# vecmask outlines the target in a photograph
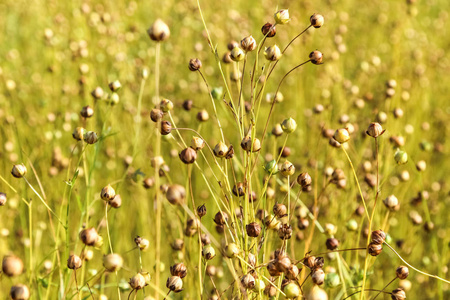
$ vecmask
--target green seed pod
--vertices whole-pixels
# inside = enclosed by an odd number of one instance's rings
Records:
[[[181,278],[177,276],[172,276],[167,279],[166,286],[167,288],[176,293],[181,292],[183,289],[183,283]]]
[[[290,133],[294,132],[297,126],[297,124],[295,120],[291,118],[287,118],[289,119],[285,119],[282,123],[281,126],[284,132],[289,134]]]
[[[346,143],[349,139],[350,141],[350,136],[348,131],[346,128],[343,128],[336,130],[333,136],[334,140],[335,140],[341,144]]]
[[[229,258],[233,258],[237,255],[238,255],[240,251],[238,246],[234,243],[228,243],[224,248],[224,252],[225,256]]]
[[[348,221],[346,225],[347,229],[351,231],[356,231],[358,228],[358,224],[356,220],[352,219]]]
[[[276,161],[277,160],[272,160],[268,162],[267,162],[264,167],[265,171],[269,173],[270,174],[274,174],[278,173],[278,165]]]
[[[174,105],[172,101],[168,99],[162,99],[160,103],[160,109],[164,112],[168,112],[173,109]]]
[[[398,165],[406,164],[408,161],[408,156],[406,152],[405,151],[397,150],[394,156],[394,158]]]
[[[325,283],[326,287],[331,288],[336,287],[340,284],[340,280],[339,275],[333,272],[334,273],[327,273],[325,277]]]
[[[314,285],[307,297],[308,300],[328,300],[328,297],[326,292],[318,286],[316,285]]]
[[[243,60],[245,56],[245,54],[243,50],[237,46],[231,50],[230,57],[233,61],[238,62]]]
[[[217,87],[213,88],[211,92],[211,96],[212,96],[214,100],[218,101],[222,100],[223,94],[223,87]]]
[[[286,298],[289,299],[294,299],[300,296],[300,288],[297,283],[291,282],[286,285],[283,290],[286,295]]]
[[[210,260],[214,258],[216,256],[215,251],[215,249],[209,244],[208,244],[204,246],[202,250],[202,255],[206,260]]]

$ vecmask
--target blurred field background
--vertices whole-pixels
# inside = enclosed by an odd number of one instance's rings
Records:
[[[111,182],[122,198],[122,208],[109,211],[109,226],[113,249],[124,258],[124,267],[118,274],[124,288],[122,298],[128,295],[126,283],[139,269],[139,255],[133,239],[137,235],[150,239],[150,249],[142,254],[142,264],[155,280],[155,236],[154,188],[144,189],[142,181],[155,173],[149,162],[154,155],[155,131],[149,116],[155,94],[155,44],[145,32],[158,17],[164,20],[171,30],[171,37],[161,44],[160,95],[173,101],[175,107],[172,114],[178,127],[197,129],[212,147],[220,140],[207,90],[198,75],[188,70],[189,59],[196,57],[202,60],[202,69],[211,87],[224,86],[206,38],[196,1],[43,1],[2,0],[0,4],[0,166],[0,174],[18,191],[16,195],[2,180],[0,191],[8,194],[8,202],[0,210],[0,255],[15,254],[24,261],[25,273],[16,278],[0,278],[0,298],[6,299],[12,284],[23,283],[30,287],[32,299],[58,299],[58,271],[54,271],[50,295],[46,298],[48,277],[42,263],[49,258],[59,271],[54,249],[60,251],[61,271],[68,282],[71,273],[66,268],[67,250],[81,252],[82,246],[77,237],[82,223],[85,197],[90,197],[89,226],[103,225],[104,205],[98,193]],[[293,73],[280,88],[285,100],[277,105],[269,127],[292,116],[299,126],[286,143],[292,151],[289,159],[300,170],[309,171],[320,190],[325,180],[325,167],[342,168],[347,176],[347,189],[328,188],[320,204],[318,220],[321,224],[331,223],[338,227],[336,236],[341,242],[341,248],[352,248],[358,233],[345,229],[349,219],[362,220],[353,213],[360,203],[350,168],[342,151],[331,147],[321,135],[321,127],[336,129],[342,127],[342,116],[346,115],[355,128],[348,150],[362,182],[365,175],[360,165],[373,157],[373,140],[363,136],[369,123],[380,119],[380,111],[388,115],[382,125],[387,131],[380,139],[381,200],[394,193],[401,202],[400,211],[390,214],[388,231],[397,250],[412,266],[448,279],[449,255],[449,145],[450,93],[449,20],[450,2],[442,0],[416,1],[332,1],[201,1],[206,24],[221,58],[230,39],[238,41],[251,34],[260,42],[262,24],[273,21],[273,15],[279,8],[289,8],[291,23],[277,27],[277,35],[265,43],[283,46],[309,25],[309,16],[316,12],[324,15],[325,23],[321,29],[311,28],[285,53],[266,87],[266,92],[274,92],[282,76],[294,66],[308,59],[309,52],[318,49],[324,54],[324,65],[308,64]],[[171,244],[175,238],[183,238],[182,230],[187,217],[185,212],[163,200],[161,288],[164,292],[170,264],[186,259],[189,272],[182,293],[169,295],[174,299],[193,299],[198,297],[196,278],[197,238],[185,238],[185,250],[181,253],[172,250]],[[32,170],[34,166],[49,205],[65,223],[67,202],[66,181],[72,179],[81,154],[72,136],[72,132],[78,125],[97,132],[104,138],[85,152],[91,175],[88,183],[82,167],[71,195],[71,209],[68,223],[69,241],[62,228],[55,245],[51,226],[59,227],[56,219],[50,224],[47,210],[24,182],[9,175],[13,164],[24,163],[28,169],[27,179],[37,190],[39,184]],[[410,270],[411,289],[407,293],[409,299],[450,299],[449,285]],[[386,247],[370,268],[367,286],[381,290],[395,275],[395,268],[403,263]],[[162,155],[170,170],[170,181],[186,186],[188,169],[178,158],[179,146],[172,140],[162,138]],[[206,203],[208,213],[202,222],[220,242],[221,236],[215,232],[213,218],[217,208],[198,171],[193,168],[193,187],[196,205]],[[114,107],[103,101],[95,102],[89,93],[98,85],[108,92],[108,82],[121,81],[120,100]],[[135,156],[129,168],[123,162],[132,155],[136,132],[138,96],[144,68],[148,68],[149,76],[144,85],[141,116],[142,122]],[[239,149],[240,140],[229,112],[218,103],[218,111],[227,141]],[[87,278],[101,267],[101,256],[109,252],[105,226],[99,227],[105,243],[83,267]],[[409,164],[397,166],[394,159],[395,148],[389,141],[390,136],[403,136],[406,142],[401,148],[409,154]],[[102,293],[117,300],[115,275],[110,274],[103,287],[93,288],[95,300]],[[224,261],[218,257],[208,263],[223,268],[224,277],[216,281],[218,290],[224,291],[233,280]],[[325,252],[326,236],[316,230],[311,247],[312,253]],[[261,152],[262,156],[275,151],[283,142],[269,135]],[[95,104],[95,115],[84,124],[79,114],[82,107]],[[374,229],[382,225],[387,209],[379,202]],[[356,252],[342,254],[348,265],[361,266],[363,257],[356,262]],[[199,123],[194,116],[204,107],[212,116],[207,123]],[[386,99],[386,80],[396,79],[395,96]],[[330,299],[342,299],[339,287],[325,287]],[[303,257],[304,242],[293,239],[297,258]],[[185,112],[181,106],[185,99],[193,99],[195,108]],[[313,205],[314,195],[305,193],[300,197],[307,206]],[[413,210],[423,218],[422,224],[414,225],[410,218]],[[213,175],[203,159],[198,161],[208,179]],[[427,163],[426,171],[418,172],[414,164],[422,159]],[[32,227],[27,206],[20,200],[32,199]],[[402,108],[403,118],[393,118],[393,108]],[[263,101],[261,115],[266,116],[271,104]],[[403,170],[409,171],[410,179],[404,182],[400,177]],[[319,103],[325,108],[321,115],[312,112]],[[30,235],[33,249],[33,265],[30,271]],[[431,221],[435,226],[431,231],[424,230],[424,224]],[[180,134],[189,142],[193,133],[185,131]],[[373,199],[373,190],[363,184],[369,195],[369,204]],[[206,299],[212,286],[210,281],[205,281]],[[255,177],[262,184],[263,172],[262,166]],[[155,288],[146,287],[146,295],[155,296]],[[337,267],[337,262],[326,259],[325,265]],[[364,98],[363,109],[354,105]],[[425,190],[427,196],[412,200]],[[277,187],[277,198],[285,194]],[[138,293],[136,299],[144,299],[144,293]],[[77,292],[73,285],[68,296]]]

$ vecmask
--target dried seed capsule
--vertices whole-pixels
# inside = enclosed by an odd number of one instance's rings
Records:
[[[298,276],[300,271],[298,267],[296,265],[292,264],[288,271],[286,273],[286,277],[291,280],[296,280],[297,276]]]
[[[26,286],[22,284],[18,284],[13,286],[12,286],[10,290],[10,296],[12,300],[28,300],[30,297],[30,292],[27,286]]]
[[[115,190],[108,184],[107,186],[102,189],[101,194],[101,199],[108,202],[114,199],[115,195]]]
[[[376,138],[381,135],[386,131],[382,128],[381,124],[374,122],[370,124],[366,132],[366,134],[374,138]]]
[[[197,152],[193,149],[191,147],[187,147],[189,148],[186,148],[180,152],[179,157],[182,162],[186,164],[190,164],[194,163],[197,157]]]
[[[322,257],[316,257],[314,260],[314,267],[312,268],[323,268],[324,264],[324,258]]]
[[[271,284],[268,284],[264,290],[264,294],[266,295],[270,298],[275,297],[277,293],[278,292],[276,287]]]
[[[380,230],[375,230],[377,231],[373,231],[371,235],[371,241],[374,243],[379,244],[383,244],[386,238],[386,235],[384,231]]]
[[[324,18],[321,14],[317,14],[315,13],[310,17],[310,21],[311,25],[315,28],[320,28],[324,23]]]
[[[162,121],[161,124],[161,133],[162,135],[166,135],[170,134],[171,130],[172,130],[172,126],[170,122],[168,121]]]
[[[84,137],[84,141],[88,144],[94,144],[98,141],[98,137],[97,133],[92,131],[89,131],[85,133]]]
[[[278,11],[274,14],[275,23],[278,24],[282,25],[288,23],[290,20],[288,9],[282,9]]]
[[[260,235],[261,231],[261,227],[257,222],[253,222],[251,223],[246,225],[246,231],[248,236],[251,237],[257,237]]]
[[[337,249],[339,245],[339,241],[335,238],[328,238],[326,241],[326,246],[328,250],[333,250]]]
[[[123,260],[121,256],[117,254],[108,254],[103,257],[103,265],[107,271],[111,272],[115,272],[119,270],[122,266],[123,264]]]
[[[342,144],[350,140],[350,136],[348,131],[346,128],[343,128],[336,130],[333,136],[334,139],[341,144]]]
[[[201,236],[201,241],[203,246],[204,245],[211,244],[211,241],[209,235],[205,233],[204,232]]]
[[[282,224],[278,231],[278,235],[282,240],[286,240],[291,238],[292,236],[292,227],[288,224]]]
[[[286,160],[281,166],[280,171],[281,174],[286,177],[291,176],[295,173],[295,166],[290,162]]]
[[[270,275],[270,276],[275,277],[279,276],[283,273],[279,271],[274,262],[270,262],[267,266],[267,269]]]
[[[195,136],[194,136],[191,141],[191,148],[197,151],[202,150],[206,144],[204,140],[202,138]]]
[[[290,268],[292,264],[292,263],[289,257],[285,256],[283,256],[278,258],[274,261],[276,268],[281,272],[287,272]]]
[[[164,23],[161,19],[157,19],[147,31],[148,34],[151,39],[158,42],[164,41],[168,39],[170,35],[170,30],[166,23]]]
[[[206,269],[206,273],[208,276],[212,276],[211,277],[216,275],[217,273],[217,268],[215,266],[211,265],[207,265]]]
[[[85,229],[80,232],[79,235],[81,241],[87,246],[94,246],[97,241],[99,237],[99,236],[96,229],[93,227],[91,228]]]
[[[426,162],[423,160],[421,160],[417,162],[416,165],[416,169],[420,172],[421,172],[425,171],[426,167]]]
[[[184,241],[181,239],[175,239],[171,245],[172,249],[178,251],[182,250],[184,246]]]
[[[275,26],[270,23],[267,23],[263,25],[261,29],[262,34],[268,38],[274,37],[276,34],[276,30]]]
[[[146,286],[146,282],[144,276],[140,273],[138,273],[132,277],[129,282],[130,285],[133,290],[138,290],[142,289]]]
[[[232,191],[235,196],[241,197],[245,195],[245,187],[243,183],[241,182],[237,182],[233,187]]]
[[[187,274],[187,267],[182,263],[178,263],[173,265],[170,267],[170,272],[172,276],[177,276],[181,278],[184,278]]]
[[[197,212],[198,217],[201,218],[206,215],[207,211],[206,206],[204,204],[202,205],[196,208],[198,209],[196,210]]]
[[[272,130],[272,134],[277,137],[281,136],[283,133],[284,132],[282,128],[281,124],[276,124],[273,128]]]
[[[27,171],[27,169],[23,163],[21,164],[14,165],[11,171],[11,174],[16,178],[21,178],[26,175]]]
[[[81,268],[82,264],[82,261],[80,257],[76,255],[70,255],[67,262],[67,267],[70,269],[75,270]]]
[[[255,286],[255,278],[249,273],[241,277],[241,283],[244,288],[249,289],[253,289]]]
[[[214,221],[217,225],[225,225],[227,223],[228,219],[228,214],[224,212],[219,212],[215,214]]]
[[[308,172],[304,172],[300,174],[299,175],[297,178],[297,183],[303,187],[308,186],[312,184],[312,179]]]
[[[121,207],[122,201],[121,197],[120,195],[116,195],[113,200],[109,201],[109,203],[108,203],[111,207],[116,208],[116,209]]]
[[[229,150],[228,146],[226,146],[226,144],[221,141],[214,147],[213,151],[215,156],[221,158],[225,157],[227,153]]]
[[[85,129],[82,127],[78,127],[73,130],[72,137],[78,141],[80,141],[84,139],[84,134],[86,133],[86,129]]]
[[[314,64],[318,65],[323,63],[323,54],[319,51],[315,50],[309,54],[309,58],[313,64]]]
[[[270,229],[277,230],[279,228],[280,224],[280,222],[274,217],[276,216],[271,215],[267,215],[264,219],[264,223],[267,228]]]
[[[172,101],[168,99],[162,99],[159,106],[162,111],[166,113],[173,109],[174,105]]]
[[[213,247],[209,244],[208,244],[204,246],[203,247],[202,251],[202,255],[206,260],[210,260],[214,258],[215,256],[215,251]]]
[[[309,268],[312,269],[315,267],[315,263],[316,257],[314,256],[308,256],[303,260],[303,264]]]
[[[188,99],[184,101],[182,105],[183,109],[187,111],[190,111],[192,109],[193,105],[193,100]]]
[[[289,119],[285,119],[282,123],[281,126],[284,132],[289,134],[295,131],[297,124],[295,120],[291,118],[287,118]]]
[[[180,185],[176,184],[171,184],[173,185],[170,185],[166,193],[166,197],[169,202],[174,205],[179,204],[181,204],[185,202],[186,192],[184,187]]]
[[[300,288],[297,283],[293,282],[291,282],[284,286],[283,290],[286,295],[286,298],[289,299],[297,299],[300,295]]]
[[[328,300],[328,296],[326,292],[317,285],[314,285],[310,292],[308,293],[307,298],[309,300]]]
[[[399,266],[396,270],[396,275],[399,279],[403,280],[407,278],[409,274],[409,269],[405,266]]]
[[[24,267],[24,265],[22,261],[19,257],[13,256],[6,256],[3,258],[2,265],[2,272],[9,277],[17,276],[22,274]]]
[[[297,226],[299,228],[297,229],[304,230],[309,227],[309,220],[305,218],[298,218]]]
[[[245,54],[243,50],[237,46],[233,48],[230,53],[230,57],[233,61],[238,62],[243,60],[245,56]]]
[[[278,203],[274,205],[273,209],[273,213],[274,213],[276,217],[280,218],[286,216],[287,214],[287,208],[284,204]]]
[[[391,294],[391,299],[394,300],[402,300],[406,299],[406,294],[404,290],[400,288],[396,288],[398,289],[393,290]]]
[[[239,247],[234,243],[228,243],[224,248],[224,252],[225,256],[229,258],[233,258],[237,255],[239,254]]]
[[[258,152],[261,148],[261,144],[259,139],[257,138],[253,138],[248,135],[242,139],[240,146],[241,144],[242,149],[248,152]]]
[[[222,58],[223,63],[228,64],[232,62],[233,60],[231,58],[231,53],[232,52],[229,51],[225,52]]]
[[[282,55],[281,51],[277,45],[273,45],[265,48],[264,55],[267,61],[278,61],[282,56]]]
[[[281,156],[281,157],[285,158],[289,156],[290,156],[291,152],[291,149],[290,148],[286,146],[287,147],[279,147],[278,151]]]
[[[7,197],[6,193],[4,193],[0,192],[0,206],[4,206],[5,205],[7,201]]]
[[[321,268],[317,268],[313,270],[311,275],[313,283],[317,285],[322,285],[324,282],[325,276],[324,272]]]
[[[102,88],[100,87],[96,87],[91,93],[92,97],[97,100],[101,99],[102,97],[103,99],[104,93],[104,92]]]
[[[88,106],[84,106],[80,112],[80,115],[85,118],[89,118],[93,116],[94,112],[94,109],[92,107]]]
[[[249,265],[252,265],[250,266],[255,267],[256,265],[256,256],[254,254],[250,253],[248,253],[247,261]]]
[[[181,278],[177,276],[172,276],[167,279],[166,286],[167,288],[176,293],[181,292],[183,289],[183,283]]]
[[[149,240],[146,239],[139,236],[137,236],[134,240],[136,244],[142,252],[148,250],[150,244]]]
[[[368,245],[368,253],[373,256],[377,256],[381,253],[383,248],[382,249],[382,244],[379,244],[372,242]]]
[[[122,86],[119,80],[115,80],[115,81],[110,82],[108,86],[109,86],[109,87],[112,92],[116,92],[121,89]]]
[[[193,58],[195,59],[190,59],[188,67],[189,67],[189,70],[194,72],[199,70],[202,66],[202,65],[201,61],[197,58]]]
[[[250,52],[256,49],[257,45],[255,40],[251,35],[241,40],[241,48],[246,52]]]

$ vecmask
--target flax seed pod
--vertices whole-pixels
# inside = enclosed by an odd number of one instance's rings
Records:
[[[181,292],[183,289],[183,283],[181,278],[177,276],[172,276],[167,279],[166,286],[168,289],[176,293]]]
[[[102,200],[109,202],[109,201],[113,200],[116,194],[115,195],[115,190],[108,184],[107,186],[103,188],[101,192],[101,196]]]
[[[174,205],[179,204],[181,204],[185,202],[186,192],[184,187],[180,185],[176,184],[173,184],[168,187],[166,194],[166,197],[169,202]]]
[[[237,256],[235,255],[238,255],[240,251],[239,247],[234,243],[228,243],[224,248],[224,252],[225,256],[229,258],[233,258]]]
[[[99,237],[99,236],[96,229],[93,227],[91,228],[85,229],[80,232],[79,235],[81,241],[87,246],[94,246],[97,241]]]
[[[409,269],[405,266],[399,266],[396,270],[396,275],[398,278],[402,280],[406,279],[409,275]]]
[[[253,289],[255,286],[255,278],[249,273],[241,277],[241,282],[242,286],[246,289]]]
[[[9,294],[12,300],[28,300],[30,297],[30,292],[27,286],[26,286],[22,284],[19,284],[12,286],[10,290],[10,294]]]
[[[70,255],[67,262],[67,267],[70,269],[75,270],[81,268],[82,264],[82,261],[80,257],[76,255]]]
[[[2,265],[2,269],[3,273],[9,277],[17,276],[22,274],[23,273],[24,265],[22,261],[19,257],[13,256],[6,256],[3,258]]]
[[[262,34],[268,38],[274,37],[276,34],[276,30],[275,26],[270,23],[265,23],[261,29]]]
[[[7,197],[6,193],[4,193],[0,192],[0,206],[4,206],[5,205],[7,201]]]
[[[251,237],[257,237],[260,235],[261,231],[262,230],[260,225],[256,222],[252,222],[252,223],[246,225],[246,231],[248,236]]]
[[[190,164],[194,163],[197,158],[197,151],[190,147],[187,147],[179,153],[179,157],[182,162],[186,164]]]
[[[310,24],[315,28],[320,28],[324,23],[324,17],[320,14],[316,14],[315,12],[310,18]]]
[[[160,42],[167,40],[170,36],[170,30],[166,23],[164,23],[161,19],[157,19],[147,31],[147,32],[149,36],[153,41]]]
[[[310,53],[309,58],[313,64],[314,64],[318,65],[323,63],[323,54],[319,51],[315,50]]]
[[[27,171],[27,169],[24,164],[16,164],[18,165],[14,165],[11,171],[11,174],[16,178],[21,178],[26,175]]]
[[[317,285],[321,285],[324,283],[325,275],[323,269],[319,268],[317,268],[313,270],[311,275],[313,283]]]
[[[111,272],[115,272],[119,270],[122,266],[123,264],[123,260],[121,256],[117,254],[108,254],[103,257],[103,265],[107,271]]]
[[[146,282],[144,276],[140,273],[138,273],[132,277],[129,282],[130,285],[133,290],[138,290],[142,289],[146,286]]]
[[[181,278],[184,278],[187,274],[187,267],[182,263],[178,263],[173,265],[170,267],[170,272],[172,276],[177,276]]]

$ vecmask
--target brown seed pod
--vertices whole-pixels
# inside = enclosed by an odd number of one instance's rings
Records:
[[[250,35],[251,36],[246,37],[241,40],[241,47],[245,52],[249,52],[255,50],[257,46],[256,40]]]
[[[314,256],[308,256],[303,260],[303,264],[307,267],[311,269],[313,269],[315,267],[315,263],[316,257]]]
[[[316,285],[322,285],[324,282],[325,276],[324,272],[322,268],[317,268],[313,270],[311,274],[312,280]]]
[[[202,65],[201,61],[197,58],[193,58],[195,59],[190,59],[188,67],[189,67],[189,70],[194,72],[199,70],[202,66]]]
[[[326,241],[326,246],[328,250],[333,250],[337,249],[339,245],[339,241],[335,238],[328,238]]]
[[[257,222],[253,222],[251,223],[246,225],[246,231],[248,236],[251,237],[257,237],[260,235],[261,231],[261,227]]]
[[[406,294],[404,290],[400,288],[396,288],[398,289],[393,290],[391,294],[391,299],[394,300],[402,300],[406,299]]]
[[[203,246],[206,245],[211,244],[211,241],[209,235],[205,233],[204,232],[201,236],[201,241]]]
[[[269,284],[265,287],[264,292],[264,294],[268,296],[270,298],[272,298],[276,296],[277,292],[278,292],[276,287],[270,284]]]
[[[298,218],[297,227],[298,229],[303,230],[304,230],[309,227],[309,220],[305,218]]]
[[[96,229],[93,227],[91,228],[85,229],[80,232],[79,235],[81,241],[87,246],[94,246],[97,241],[99,237],[99,236]]]
[[[273,127],[272,132],[272,134],[277,137],[281,136],[284,132],[281,126],[281,124],[277,124]]]
[[[9,294],[12,300],[28,300],[30,297],[30,292],[27,286],[26,286],[22,284],[19,284],[12,286],[10,290],[10,294]]]
[[[310,24],[315,28],[320,28],[324,23],[324,17],[320,14],[316,14],[315,12],[310,18]]]
[[[103,188],[101,192],[101,197],[103,200],[108,202],[114,199],[115,195],[115,191],[109,184]]]
[[[154,186],[155,181],[153,177],[148,177],[143,180],[143,185],[145,189],[149,189]]]
[[[173,184],[168,187],[166,194],[166,197],[169,202],[174,205],[179,204],[181,204],[185,202],[186,192],[184,187],[180,185],[176,184]]]
[[[296,265],[292,264],[288,271],[285,273],[286,277],[291,280],[296,280],[297,276],[298,276],[301,269],[299,269]]]
[[[251,289],[255,287],[255,278],[249,273],[241,277],[241,283],[243,287],[247,289]]]
[[[116,209],[121,207],[122,201],[121,197],[119,194],[115,196],[113,200],[109,201],[109,205],[114,208],[116,208]]]
[[[290,268],[292,264],[292,263],[289,257],[285,256],[281,257],[278,257],[280,258],[276,259],[274,263],[275,263],[276,268],[281,272],[287,272]]]
[[[232,191],[235,196],[241,197],[245,195],[245,187],[243,183],[241,182],[237,182],[233,187]]]
[[[187,274],[187,268],[184,263],[179,263],[172,265],[170,268],[170,272],[172,276],[177,276],[181,278],[184,278]]]
[[[376,244],[383,244],[386,238],[386,234],[381,230],[375,230],[377,231],[372,231],[371,237],[371,241]]]
[[[368,253],[373,256],[379,256],[377,255],[381,254],[383,247],[382,249],[382,244],[379,244],[372,242],[368,245]]]
[[[226,156],[228,151],[229,151],[229,147],[224,143],[221,141],[214,147],[213,152],[216,157],[222,158]]]
[[[5,205],[7,201],[7,197],[6,193],[4,193],[0,192],[0,206],[4,206]]]
[[[155,108],[150,111],[150,117],[153,122],[157,122],[163,118],[164,114],[162,110]]]
[[[283,273],[279,271],[275,264],[275,262],[269,262],[268,266],[267,264],[267,269],[270,275],[270,276],[275,277],[279,276]]]
[[[172,127],[171,123],[168,121],[162,121],[161,124],[161,134],[163,135],[167,135],[171,133]]]
[[[273,208],[273,212],[276,217],[280,218],[286,215],[287,215],[287,208],[284,204],[278,203],[276,204],[275,204]]]
[[[312,184],[312,179],[308,172],[304,172],[300,174],[299,175],[297,178],[297,183],[303,187],[308,186]]]
[[[21,178],[26,175],[27,171],[27,169],[24,164],[16,164],[18,165],[14,165],[11,171],[11,174],[16,178]]]
[[[81,268],[82,264],[82,261],[80,257],[76,255],[70,255],[67,262],[67,267],[70,269],[75,270]]]
[[[197,216],[198,214],[199,218],[201,218],[206,215],[207,211],[206,207],[203,203],[203,205],[199,206],[196,211],[197,211]]]
[[[217,274],[217,270],[216,266],[211,265],[207,265],[206,270],[206,274],[211,277],[216,275]]]
[[[160,42],[164,41],[168,39],[170,35],[170,30],[166,23],[161,20],[162,19],[157,19],[147,31],[147,32],[149,36],[153,41]]]
[[[94,114],[94,109],[92,107],[88,106],[84,106],[80,112],[80,115],[85,118],[89,118],[93,116]]]
[[[262,26],[261,31],[263,35],[269,38],[274,37],[276,34],[276,30],[275,25],[274,27],[271,23],[267,23]]]
[[[182,250],[184,246],[184,241],[181,239],[175,239],[171,245],[172,249],[178,251]]]
[[[323,54],[319,51],[315,50],[310,53],[309,58],[313,64],[314,64],[318,65],[323,63]]]
[[[182,279],[178,276],[172,276],[167,279],[166,286],[167,288],[176,293],[181,292],[183,289],[183,284]]]
[[[382,128],[381,124],[374,122],[370,124],[366,132],[366,134],[374,138],[376,138],[381,135],[386,131]]]
[[[193,105],[193,100],[189,99],[188,99],[184,101],[182,105],[183,109],[187,111],[190,111],[192,109]]]
[[[123,259],[120,255],[116,254],[108,254],[103,257],[103,265],[107,271],[111,272],[115,272],[119,270],[122,267],[123,263]]]
[[[292,236],[292,227],[288,224],[282,224],[278,231],[278,236],[281,238],[279,239],[285,240],[290,239]]]
[[[197,152],[193,149],[191,147],[187,147],[179,153],[179,157],[182,162],[186,164],[190,164],[194,163],[197,157]]]
[[[5,256],[2,261],[2,269],[3,273],[9,277],[17,276],[22,274],[23,273],[24,265],[22,261],[19,257],[13,256]]]
[[[233,60],[231,58],[231,53],[232,52],[228,51],[226,52],[225,52],[222,58],[222,61],[226,64],[228,64],[232,62]]]
[[[409,274],[409,269],[405,266],[399,266],[396,270],[396,275],[399,279],[403,280],[407,278]]]
[[[229,218],[227,213],[225,212],[220,212],[220,211],[215,215],[214,220],[214,222],[218,225],[222,226],[225,225]]]
[[[146,285],[145,277],[140,273],[137,273],[136,275],[131,278],[130,279],[129,283],[132,289],[134,290],[138,290],[143,289]]]

